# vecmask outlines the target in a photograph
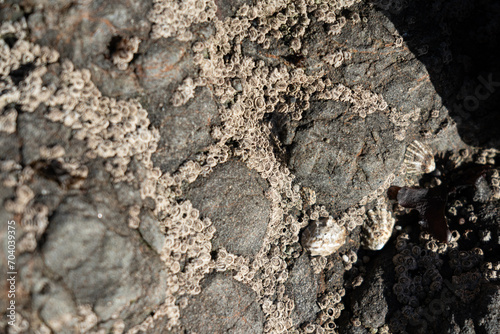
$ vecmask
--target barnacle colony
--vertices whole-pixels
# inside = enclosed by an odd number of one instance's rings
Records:
[[[416,140],[411,144],[409,145],[406,151],[405,156],[404,162],[406,166],[406,172],[412,174],[429,173],[435,170],[435,163],[433,154],[431,149],[426,145]]]
[[[346,242],[347,231],[345,227],[340,225],[331,217],[322,217],[310,224],[304,231],[302,235],[302,243],[304,247],[310,251],[312,256],[327,256],[332,254],[338,250]]]
[[[371,210],[367,211],[368,221],[364,224],[362,245],[367,249],[372,250],[381,250],[385,245],[391,237],[395,221],[390,212],[384,208],[377,207],[375,210]]]

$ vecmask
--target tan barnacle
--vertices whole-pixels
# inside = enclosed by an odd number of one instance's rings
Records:
[[[364,226],[364,230],[363,239],[362,243],[365,248],[372,250],[381,250],[385,245],[390,238],[392,234],[393,228],[396,220],[392,217],[391,213],[384,208],[379,208],[377,207],[375,211],[370,209],[367,213],[368,218],[368,222]]]
[[[404,162],[406,166],[407,173],[417,174],[422,173],[429,173],[435,170],[435,166],[434,157],[431,149],[426,145],[416,140],[411,144],[409,145],[406,151],[405,156]]]
[[[338,250],[339,248],[343,246],[346,240],[347,232],[344,226],[340,226],[332,217],[322,217],[309,225],[304,231],[302,235],[303,242],[303,246],[309,250],[312,256],[327,256],[332,254]]]

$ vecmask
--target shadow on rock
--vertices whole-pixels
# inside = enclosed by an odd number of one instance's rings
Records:
[[[500,14],[500,3],[486,0],[474,1],[443,1],[429,2],[420,0],[409,2],[409,5],[403,8],[403,1],[373,1],[393,23],[406,44],[419,60],[426,66],[431,81],[442,100],[443,105],[456,123],[461,137],[468,145],[500,148],[500,132],[497,128],[500,124],[500,113],[498,109],[500,98],[500,73],[499,52],[500,26],[497,21]]]

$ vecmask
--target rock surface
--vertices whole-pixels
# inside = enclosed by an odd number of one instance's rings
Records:
[[[6,293],[11,288],[5,279],[0,280],[0,332],[11,333],[301,333],[499,333],[500,263],[500,168],[498,39],[500,6],[490,1],[426,1],[285,2],[128,0],[98,1],[0,1],[0,272],[16,271],[15,299]],[[449,189],[445,215],[453,239],[447,244],[438,243],[418,223],[418,215],[386,200],[388,185],[431,187],[443,185]],[[339,251],[325,258],[313,257],[299,244],[302,229],[321,216],[345,226],[349,234]],[[380,252],[361,249],[361,224],[368,219],[364,212],[375,207],[385,207],[397,219],[392,238]],[[405,150],[416,139],[433,150],[437,171],[431,174],[405,174]],[[12,299],[16,304],[15,320],[6,316]],[[16,252],[10,251],[14,225]]]

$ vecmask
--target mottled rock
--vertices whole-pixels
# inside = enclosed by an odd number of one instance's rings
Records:
[[[142,87],[147,91],[155,91],[161,89],[165,89],[173,83],[179,84],[184,78],[191,71],[194,64],[190,55],[190,43],[182,42],[175,40],[166,40],[160,39],[144,46],[146,50],[144,53],[137,56],[136,66],[138,67],[138,78]]]
[[[103,320],[109,319],[113,313],[118,312],[125,319],[130,315],[133,319],[127,320],[136,323],[145,317],[141,310],[150,308],[161,303],[164,296],[166,278],[159,260],[147,247],[141,246],[138,239],[118,235],[107,222],[121,216],[116,210],[112,215],[104,214],[100,219],[95,204],[82,197],[70,197],[60,205],[51,218],[46,240],[42,248],[42,252],[45,264],[56,276],[61,278],[67,288],[71,290],[75,299],[78,304],[90,304],[94,306],[95,313]],[[124,222],[123,229],[129,229]],[[145,299],[140,296],[151,296]],[[127,308],[130,303],[134,305]]]
[[[223,247],[232,253],[248,256],[253,255],[260,249],[269,219],[270,211],[270,203],[265,197],[264,193],[268,187],[266,183],[257,172],[248,169],[245,164],[237,161],[230,161],[217,167],[207,178],[199,178],[190,188],[186,197],[191,200],[193,206],[199,209],[201,216],[210,218],[216,229],[215,237],[212,241],[214,250]]]
[[[157,253],[161,252],[164,245],[165,239],[165,234],[161,231],[159,222],[154,217],[153,213],[145,209],[141,213],[140,218],[141,224],[140,222],[139,230],[143,238]]]
[[[286,284],[286,292],[290,298],[294,300],[295,307],[291,316],[295,327],[305,322],[312,321],[316,318],[316,315],[320,310],[317,304],[318,282],[316,275],[313,273],[308,254],[305,253],[298,258],[290,272],[290,275]]]
[[[388,313],[388,303],[385,296],[386,290],[387,292],[388,283],[384,277],[385,271],[383,267],[376,267],[366,279],[366,283],[362,285],[359,289],[354,292],[354,295],[352,309],[353,313],[358,316],[363,326],[373,328],[378,328],[386,323],[386,317]]]
[[[395,172],[402,162],[405,146],[394,138],[394,127],[389,121],[386,115],[377,113],[370,115],[365,119],[349,114],[349,107],[345,103],[332,101],[312,103],[310,110],[305,113],[304,118],[297,129],[291,151],[290,165],[299,182],[315,190],[317,195],[317,202],[326,205],[331,210],[344,210],[360,201],[362,197],[374,192],[381,186],[389,174]]]
[[[152,159],[156,166],[160,167],[164,171],[173,172],[179,167],[181,163],[213,142],[210,132],[212,126],[220,123],[216,105],[210,90],[206,88],[197,88],[195,97],[180,107],[173,107],[169,101],[165,101],[165,106],[152,109],[150,116],[152,123],[159,131],[161,136],[157,151],[153,154]]]
[[[41,7],[36,9],[28,19],[28,23],[33,33],[33,39],[43,45],[49,45],[57,49],[63,58],[67,58],[73,61],[77,68],[88,68],[92,73],[92,79],[104,95],[113,96],[128,96],[135,95],[140,88],[136,75],[132,69],[121,71],[111,62],[115,40],[130,37],[137,37],[147,40],[151,24],[147,19],[147,14],[153,4],[148,1],[95,1],[79,4],[64,1],[60,2],[51,2],[45,8]]]
[[[17,140],[16,135],[12,134],[10,135],[2,134],[2,136],[0,136],[0,155],[2,158],[2,160],[19,160],[19,144]]]
[[[43,117],[38,113],[21,113],[18,117],[18,130],[19,136],[23,138],[23,145],[22,154],[23,162],[27,165],[35,161],[40,159],[40,147],[43,146],[51,147],[57,144],[67,148],[71,133],[71,130],[59,123],[55,123],[48,120]]]
[[[181,323],[190,331],[200,333],[213,333],[217,332],[230,333],[262,333],[263,329],[264,315],[259,305],[255,300],[255,293],[248,286],[238,282],[232,278],[231,274],[218,273],[210,275],[203,281],[201,294],[190,298],[188,306],[182,312]]]

